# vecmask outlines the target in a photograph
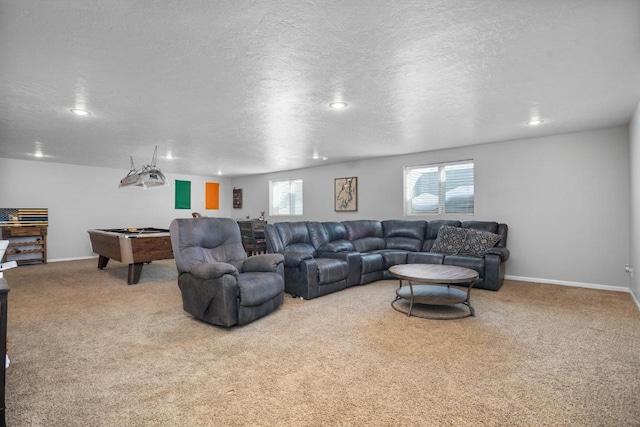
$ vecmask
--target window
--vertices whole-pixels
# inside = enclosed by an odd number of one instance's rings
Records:
[[[303,183],[302,179],[294,179],[292,180],[284,180],[270,181],[270,191],[269,195],[270,201],[270,215],[274,216],[283,215],[303,215]]]
[[[472,160],[462,162],[415,166],[405,167],[404,174],[405,191],[404,204],[404,215],[445,214],[474,214],[474,165]]]

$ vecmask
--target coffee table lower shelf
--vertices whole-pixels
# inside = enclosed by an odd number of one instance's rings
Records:
[[[400,286],[396,291],[396,299],[391,304],[394,309],[405,314],[431,319],[458,319],[471,316],[475,316],[475,310],[471,305],[469,299],[469,294],[470,288],[464,291],[445,284],[427,284],[413,285],[409,280],[409,286]],[[435,316],[420,311],[412,312],[415,304],[434,306],[450,306],[458,304],[463,304],[469,309],[469,313],[455,314],[452,316]]]

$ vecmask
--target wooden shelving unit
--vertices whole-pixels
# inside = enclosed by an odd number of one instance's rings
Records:
[[[47,230],[47,226],[21,226],[19,227],[2,227],[2,239],[10,242],[4,257],[3,262],[8,261],[15,261],[19,264],[27,264],[40,262],[47,263],[47,247],[46,249]]]
[[[9,246],[1,262],[11,261],[15,261],[19,264],[47,263],[47,239],[48,209],[40,208],[24,208],[18,209],[0,208],[0,235],[3,240],[9,240]]]
[[[262,253],[266,253],[266,249],[265,228],[268,221],[260,220],[239,220],[238,222],[240,229],[243,246],[248,256],[254,255]]]

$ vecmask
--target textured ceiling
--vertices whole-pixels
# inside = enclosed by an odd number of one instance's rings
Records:
[[[482,1],[276,0],[264,1],[0,0],[0,157],[129,169],[130,155],[138,167],[151,161],[154,146],[158,146],[158,166],[166,172],[233,176],[299,168],[358,159],[576,131],[626,124],[640,101],[640,1],[579,0]],[[345,110],[331,110],[328,103],[342,99],[350,105]],[[76,107],[89,109],[91,116],[79,117],[69,112]],[[537,115],[545,121],[541,126],[526,126],[526,122]],[[38,149],[45,157],[34,157]],[[176,159],[165,159],[169,151]]]

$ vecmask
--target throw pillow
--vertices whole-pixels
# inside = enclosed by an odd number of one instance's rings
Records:
[[[470,228],[467,233],[466,238],[459,252],[461,254],[467,254],[481,257],[484,256],[484,251],[494,246],[501,238],[501,236],[494,233]]]
[[[469,229],[444,225],[439,230],[435,241],[430,251],[442,253],[449,255],[453,255],[458,253],[465,241]]]

